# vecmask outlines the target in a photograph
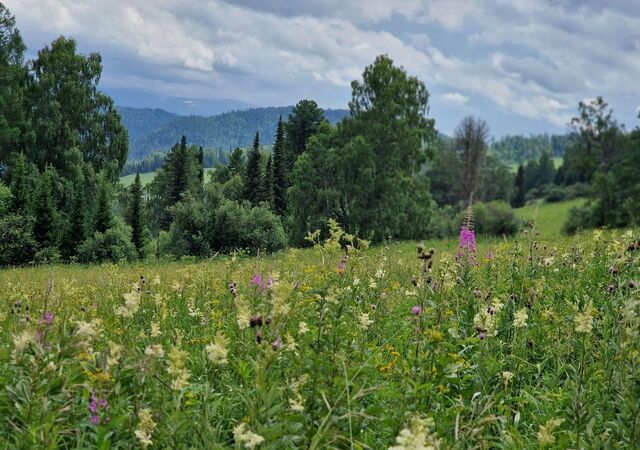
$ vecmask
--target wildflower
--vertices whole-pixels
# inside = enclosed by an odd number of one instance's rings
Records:
[[[147,447],[152,444],[151,436],[157,424],[153,420],[151,410],[147,408],[143,408],[139,410],[138,416],[139,422],[138,427],[135,431],[135,435],[140,442],[140,444],[143,449]]]
[[[259,445],[264,441],[263,437],[247,429],[246,425],[247,424],[243,422],[234,428],[233,433],[235,442],[242,445],[248,449],[252,449]]]
[[[302,321],[299,323],[298,332],[301,336],[302,335],[306,334],[309,330],[308,324],[306,322]]]
[[[167,371],[173,378],[171,386],[174,390],[178,391],[187,386],[191,374],[187,368],[186,370],[186,358],[189,354],[185,351],[181,350],[178,346],[174,346],[168,355],[169,363]]]
[[[123,347],[114,342],[109,341],[108,345],[109,347],[109,355],[107,359],[107,365],[112,366],[117,365],[122,355]]]
[[[220,332],[219,332],[214,339],[214,342],[206,346],[206,350],[207,354],[209,360],[215,364],[223,365],[227,364],[227,355],[228,351],[227,346],[229,342],[227,338]]]
[[[52,324],[54,317],[53,313],[48,311],[44,313],[42,319],[41,318],[41,323],[47,326],[49,326]]]
[[[94,319],[90,322],[78,321],[76,323],[78,327],[76,331],[77,336],[83,341],[87,341],[97,336],[100,332],[100,328],[102,323],[100,319]]]
[[[586,304],[581,312],[577,307],[575,308],[576,314],[574,318],[575,330],[578,333],[590,334],[592,330],[592,317],[595,311],[590,300]]]
[[[422,310],[422,309],[420,306],[416,305],[411,308],[411,313],[416,316],[421,314]]]
[[[494,254],[492,250],[489,250],[486,255],[486,258],[489,260],[493,260],[494,258]]]
[[[537,434],[538,440],[541,447],[555,443],[555,438],[552,433],[558,427],[563,423],[564,419],[550,419],[544,424],[546,425],[541,425]]]
[[[24,330],[23,332],[17,335],[14,335],[13,339],[14,347],[14,358],[22,354],[26,349],[34,340],[33,334],[28,330]]]
[[[136,290],[131,292],[123,294],[125,301],[124,305],[117,308],[115,313],[125,318],[131,318],[139,310],[141,297],[141,293]]]
[[[153,358],[162,358],[164,355],[164,351],[162,345],[158,344],[153,344],[146,347],[144,352],[146,356],[149,356]]]
[[[497,332],[496,322],[495,315],[490,313],[487,309],[481,309],[474,317],[474,325],[478,334],[478,336],[481,340],[488,336],[496,336]]]
[[[528,318],[527,309],[525,308],[520,308],[514,315],[513,326],[516,328],[523,328],[527,327],[527,322],[526,322]]]
[[[507,371],[503,371],[502,373],[502,377],[504,381],[505,387],[509,384],[514,375],[512,372]]]
[[[158,337],[162,334],[160,328],[159,324],[156,322],[152,322],[151,325],[151,329],[150,333],[151,337]]]
[[[295,398],[289,398],[289,405],[291,410],[295,412],[303,412],[304,410],[303,400],[300,394],[297,394]]]
[[[91,414],[90,420],[92,424],[96,425],[102,422],[106,422],[106,420],[100,418],[100,412],[106,410],[108,407],[108,403],[106,399],[96,396],[95,393],[92,393],[90,402],[88,408]]]
[[[360,326],[361,326],[363,330],[366,330],[369,326],[369,325],[373,323],[373,320],[370,319],[368,313],[361,313],[359,317]]]
[[[271,345],[272,345],[273,350],[277,350],[281,348],[282,346],[282,340],[280,336],[278,335]]]
[[[434,422],[432,418],[424,419],[418,417],[414,417],[410,421],[407,427],[401,430],[396,439],[396,445],[389,448],[389,450],[437,450],[440,446],[440,440],[429,430],[434,426]]]

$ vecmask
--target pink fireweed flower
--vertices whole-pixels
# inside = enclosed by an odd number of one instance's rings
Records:
[[[459,238],[459,249],[455,259],[462,263],[467,263],[472,265],[476,265],[476,258],[477,250],[474,230],[464,225],[461,228]]]
[[[49,326],[52,324],[54,317],[53,313],[48,311],[43,314],[42,323],[43,323],[48,326]]]
[[[486,257],[488,260],[492,260],[494,257],[493,251],[491,250],[490,249],[487,253]]]
[[[269,276],[265,279],[263,279],[262,275],[259,273],[257,273],[252,276],[250,283],[260,290],[263,291],[269,289],[273,284],[273,279]]]
[[[108,409],[108,403],[106,399],[100,398],[93,393],[92,392],[90,402],[88,408],[91,414],[90,421],[92,424],[96,425],[100,423],[107,423],[107,418],[101,421],[100,412],[105,411]]]
[[[416,305],[411,308],[411,312],[412,314],[417,316],[417,315],[421,314],[422,310],[422,309],[420,306]]]

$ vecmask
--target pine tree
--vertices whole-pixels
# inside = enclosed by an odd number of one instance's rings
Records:
[[[204,181],[204,157],[203,148],[201,145],[196,153],[198,165],[198,177],[201,185]]]
[[[270,154],[267,161],[263,178],[261,186],[261,190],[260,201],[268,203],[272,207],[274,203],[274,181],[272,163],[272,157]]]
[[[242,174],[244,167],[245,163],[244,159],[243,150],[237,146],[231,154],[229,159],[228,168],[230,172],[232,177],[238,174]]]
[[[245,171],[244,194],[244,198],[253,204],[257,204],[260,200],[261,194],[262,175],[261,166],[261,156],[260,149],[259,132],[256,132],[253,147],[249,153]]]
[[[104,233],[110,228],[112,227],[113,221],[112,211],[111,210],[110,191],[105,181],[101,179],[98,189],[98,194],[96,202],[96,210],[94,220],[94,231]]]
[[[63,242],[61,244],[61,253],[67,260],[76,255],[79,247],[86,237],[86,207],[83,185],[79,184],[74,187],[74,191],[69,220],[66,230]]]
[[[525,195],[526,193],[524,168],[521,163],[518,168],[515,180],[515,186],[516,194],[512,202],[512,207],[516,208],[524,206],[525,202]]]
[[[39,178],[33,206],[32,210],[35,218],[33,233],[37,243],[41,249],[49,247],[57,248],[58,242],[58,226],[59,222],[54,199],[52,195],[55,171],[51,166],[47,166],[44,172]]]
[[[129,208],[127,214],[127,223],[132,227],[132,241],[141,259],[144,255],[144,249],[146,241],[146,231],[144,226],[143,209],[143,193],[139,173],[137,173],[134,182],[130,188],[130,193]]]
[[[286,149],[285,148],[284,125],[281,115],[278,123],[273,151],[273,179],[272,181],[274,202],[274,209],[277,214],[283,215],[286,210],[286,194],[288,186],[288,167],[289,167]]]
[[[30,200],[27,171],[26,159],[23,153],[19,153],[15,158],[11,173],[11,188],[12,196],[11,211],[17,214],[25,214],[29,207]]]

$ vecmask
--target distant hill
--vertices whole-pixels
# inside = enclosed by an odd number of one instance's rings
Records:
[[[226,151],[236,147],[246,147],[252,145],[256,130],[259,131],[262,145],[268,145],[273,143],[277,122],[280,116],[286,120],[294,106],[285,107],[274,107],[254,108],[230,112],[208,117],[198,116],[177,116],[160,109],[120,108],[125,126],[129,129],[129,138],[130,144],[129,159],[138,160],[155,151],[165,152],[185,134],[189,143]],[[350,113],[346,110],[330,110],[325,110],[325,115],[331,123],[335,123]]]

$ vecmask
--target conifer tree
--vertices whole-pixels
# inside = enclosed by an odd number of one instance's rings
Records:
[[[28,211],[30,198],[29,191],[26,161],[26,158],[23,153],[19,153],[15,158],[11,171],[11,188],[12,196],[11,211],[17,214],[24,214]]]
[[[96,232],[105,233],[113,224],[113,219],[111,207],[110,191],[105,181],[102,178],[98,187],[98,193],[96,203],[96,209],[94,221],[94,229]]]
[[[274,182],[272,162],[272,157],[270,154],[267,161],[263,178],[261,186],[261,190],[260,201],[266,202],[272,207],[274,203]]]
[[[82,184],[77,184],[74,189],[73,197],[69,219],[64,238],[61,244],[61,252],[65,258],[69,259],[77,254],[77,250],[86,237],[86,203]]]
[[[513,207],[516,208],[524,206],[525,202],[525,193],[526,195],[525,181],[524,168],[521,163],[518,168],[515,180],[515,189],[516,193],[513,199],[512,204]]]
[[[273,151],[273,171],[272,175],[273,197],[274,209],[277,214],[283,215],[286,210],[286,193],[288,186],[288,169],[289,165],[287,159],[287,154],[285,146],[285,141],[284,124],[281,116],[278,123]]]
[[[203,148],[201,145],[196,153],[198,165],[198,177],[201,185],[204,181],[204,157]]]
[[[143,258],[146,238],[146,232],[144,224],[143,211],[143,193],[139,173],[137,173],[133,184],[130,189],[129,208],[127,214],[127,223],[131,226],[132,232],[132,241],[138,253],[139,257]]]
[[[262,182],[261,159],[259,135],[259,132],[256,132],[253,147],[249,153],[245,171],[244,198],[253,204],[257,204],[261,199],[261,186]]]
[[[229,159],[228,168],[230,172],[232,177],[238,174],[242,174],[245,165],[243,151],[243,150],[237,146],[231,154]]]
[[[58,227],[59,221],[55,203],[52,195],[55,171],[51,166],[47,166],[45,170],[39,179],[32,209],[35,219],[33,233],[37,243],[41,249],[49,247],[57,248],[58,242]]]

